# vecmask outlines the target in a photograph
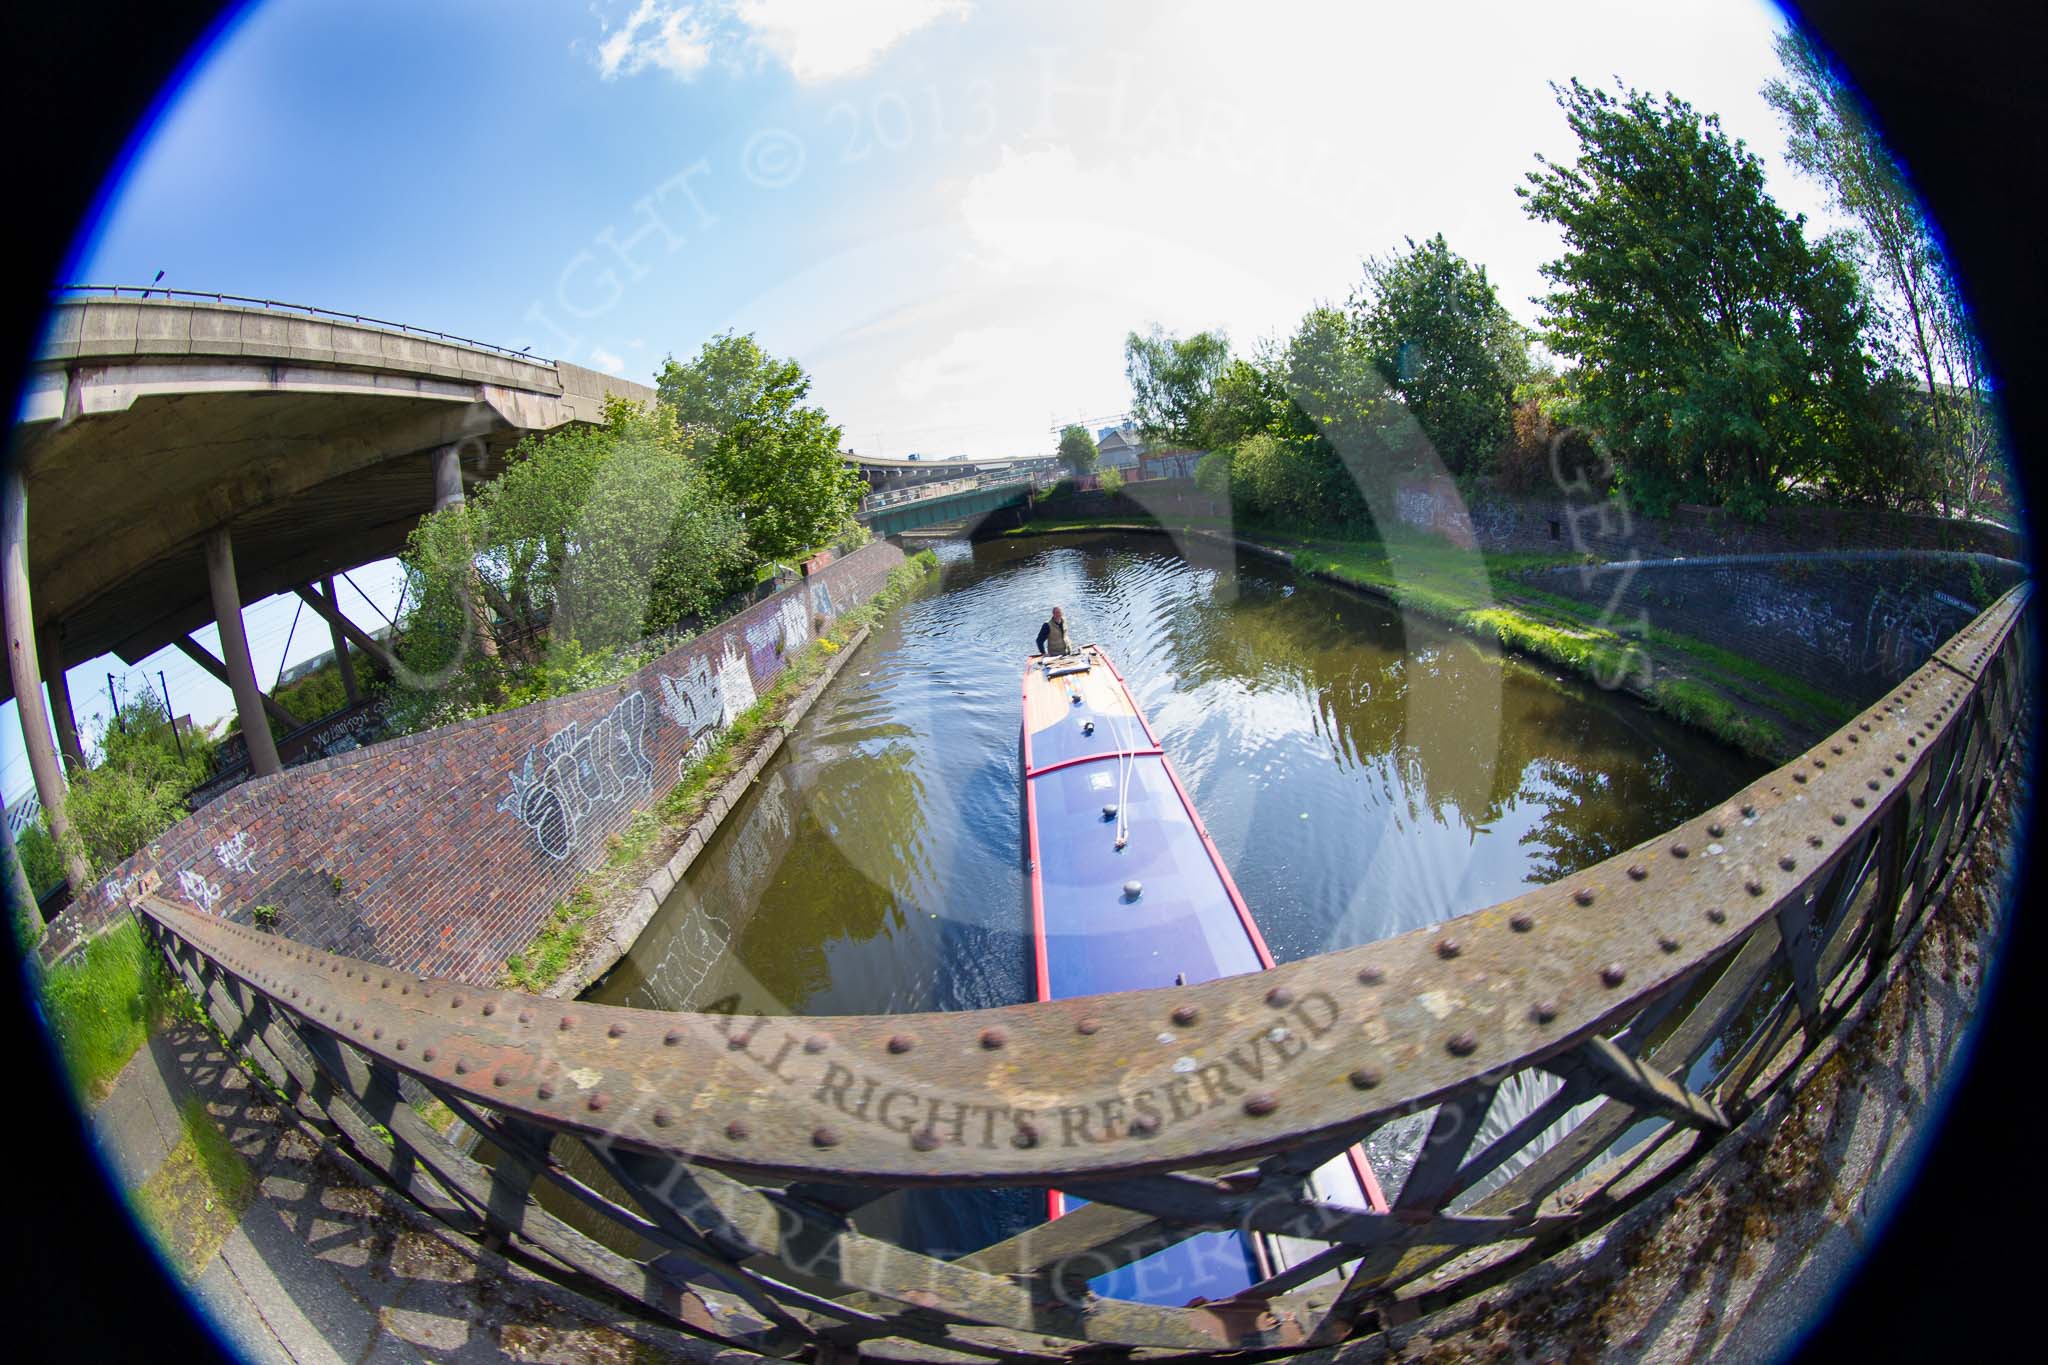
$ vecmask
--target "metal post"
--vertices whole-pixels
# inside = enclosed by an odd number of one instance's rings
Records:
[[[349,644],[340,626],[330,619],[328,623],[338,669],[348,702],[353,705],[361,700],[361,692],[349,651]],[[327,599],[338,607],[333,578],[329,576],[322,580],[322,588]]]
[[[37,791],[51,835],[66,855],[67,873],[75,891],[82,891],[90,883],[90,869],[73,844],[65,802],[65,781],[47,715],[34,635],[34,617],[27,570],[27,517],[25,487],[18,468],[9,468],[0,487],[0,601],[4,601],[10,674],[18,710],[18,716]]]
[[[60,634],[54,625],[45,625],[39,635],[40,662],[44,671],[51,711],[62,756],[69,772],[82,772],[87,766],[68,689],[67,664],[62,652]]]
[[[257,684],[243,622],[230,535],[226,526],[210,531],[205,542],[209,582],[226,668],[254,774],[259,777],[281,772],[282,765],[266,719],[263,694]]]
[[[116,689],[115,676],[110,670],[107,675],[111,712],[111,718],[122,734],[126,735],[125,721],[121,718],[119,701]]]
[[[169,724],[181,758],[184,756],[182,741],[176,722],[176,718],[163,670],[159,670],[159,679],[165,703],[166,718]]]

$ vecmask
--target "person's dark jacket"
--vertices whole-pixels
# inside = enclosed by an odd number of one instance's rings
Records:
[[[1036,641],[1037,653],[1042,654],[1064,655],[1071,652],[1064,622],[1049,620],[1041,625]]]

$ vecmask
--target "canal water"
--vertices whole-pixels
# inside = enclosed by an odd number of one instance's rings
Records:
[[[940,581],[881,625],[801,724],[624,959],[588,997],[642,1008],[817,1014],[970,1009],[1033,999],[1023,854],[1018,733],[1021,668],[1050,606],[1064,605],[1072,639],[1100,643],[1118,663],[1202,814],[1279,961],[1391,936],[1484,906],[1607,857],[1694,814],[1759,774],[1761,767],[1630,700],[1403,617],[1389,605],[1318,585],[1270,562],[1155,536],[1104,534],[942,544]],[[871,1206],[858,1221],[934,1251],[964,1251],[1026,1226],[1043,1206],[1037,1200],[922,1196]],[[1375,1164],[1403,1165],[1376,1139]]]

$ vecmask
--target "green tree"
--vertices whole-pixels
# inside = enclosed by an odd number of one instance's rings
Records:
[[[402,558],[413,608],[401,624],[399,655],[405,666],[401,724],[433,723],[486,705],[513,689],[524,695],[572,687],[602,671],[602,659],[715,604],[746,577],[748,561],[739,517],[700,467],[696,452],[708,438],[679,429],[671,411],[613,400],[602,426],[571,428],[528,438],[515,447],[504,472],[460,503],[421,519]],[[492,610],[481,627],[467,606],[470,591],[479,591]],[[495,651],[480,650],[473,636],[481,628],[492,633]],[[545,652],[536,632],[546,625]]]
[[[1669,94],[1659,103],[1634,90],[1619,99],[1575,81],[1555,90],[1581,151],[1572,166],[1543,160],[1518,191],[1530,216],[1562,228],[1567,252],[1543,270],[1555,288],[1545,298],[1545,339],[1553,351],[1578,363],[1572,382],[1580,416],[1609,441],[1628,491],[1653,513],[1682,497],[1711,500],[1755,516],[1795,484],[1840,498],[1875,500],[1898,483],[1905,457],[1896,424],[1897,386],[1883,382],[1862,343],[1866,309],[1854,268],[1833,243],[1807,241],[1800,218],[1788,217],[1765,193],[1760,160],[1722,131],[1718,119]]]
[[[1057,449],[1057,458],[1076,476],[1088,473],[1096,466],[1099,454],[1096,440],[1086,427],[1076,424],[1064,426],[1060,434]]]
[[[866,487],[855,469],[840,456],[841,431],[820,408],[804,404],[812,383],[796,360],[767,355],[751,335],[727,332],[706,342],[695,359],[686,365],[668,357],[657,380],[658,394],[684,432],[701,441],[702,464],[714,487],[744,516],[747,545],[763,561],[783,560],[828,542],[858,506]]]
[[[1228,338],[1219,331],[1198,332],[1184,339],[1175,339],[1155,325],[1148,334],[1129,333],[1125,346],[1126,372],[1133,391],[1133,417],[1145,437],[1178,446],[1200,446],[1208,436],[1205,420],[1216,382],[1231,359]]]
[[[1885,337],[1904,355],[1925,395],[1926,452],[1935,496],[1944,513],[1978,514],[1995,482],[1995,466],[2002,461],[2002,443],[1988,388],[1982,350],[1955,278],[1922,205],[1843,76],[1806,33],[1793,26],[1774,45],[1785,74],[1762,87],[1765,100],[1777,110],[1788,132],[1788,157],[1797,168],[1829,189],[1836,209],[1857,225],[1849,243],[1872,293]]]
[[[1350,304],[1367,356],[1410,411],[1448,469],[1460,474],[1480,469],[1508,439],[1515,390],[1532,375],[1528,332],[1505,311],[1485,271],[1451,251],[1440,233],[1418,246],[1410,238],[1408,253],[1367,261],[1365,282]]]
[[[105,873],[189,813],[183,797],[210,775],[215,745],[199,734],[174,735],[164,705],[152,690],[143,690],[123,697],[116,713],[99,737],[100,762],[86,772],[74,775],[66,803],[72,826],[96,875]]]

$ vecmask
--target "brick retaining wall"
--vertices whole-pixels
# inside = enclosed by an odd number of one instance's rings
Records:
[[[257,903],[281,907],[280,931],[301,942],[416,971],[485,983],[495,980],[507,956],[528,944],[555,904],[605,855],[607,838],[676,784],[687,759],[768,687],[824,623],[871,597],[906,556],[894,545],[876,541],[780,591],[615,684],[377,744],[243,784],[167,831],[73,906],[83,928],[117,910],[126,889],[153,872],[164,895],[246,922]]]

